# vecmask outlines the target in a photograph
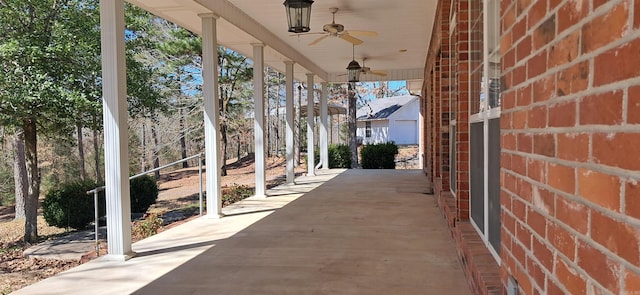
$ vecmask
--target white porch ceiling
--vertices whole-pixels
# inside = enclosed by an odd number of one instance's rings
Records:
[[[201,36],[200,13],[213,13],[220,16],[218,20],[218,40],[220,44],[243,54],[251,58],[253,53],[252,43],[265,43],[265,64],[284,73],[284,61],[291,60],[297,62],[294,70],[296,80],[306,81],[306,73],[314,73],[321,81],[336,82],[345,82],[346,65],[352,58],[352,45],[342,39],[330,37],[313,46],[306,45],[320,35],[295,36],[287,31],[285,11],[282,0],[128,0],[133,4],[179,25]],[[357,37],[365,42],[355,48],[355,57],[362,66],[362,57],[367,57],[366,65],[374,70],[383,70],[388,72],[388,76],[361,75],[361,81],[406,80],[413,91],[418,93],[424,73],[424,68],[437,4],[437,0],[401,0],[397,1],[381,0],[315,0],[312,7],[311,32],[321,32],[323,25],[331,22],[332,16],[329,8],[337,6],[336,22],[344,25],[346,30],[366,30],[379,32],[377,37]]]

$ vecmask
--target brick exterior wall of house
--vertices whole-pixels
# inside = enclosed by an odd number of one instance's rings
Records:
[[[425,152],[425,171],[434,185],[434,192],[438,200],[443,216],[446,220],[458,248],[457,253],[470,287],[474,294],[500,294],[500,268],[469,221],[469,107],[470,91],[469,66],[471,53],[469,43],[469,0],[440,1],[438,8],[425,70],[425,82],[423,86],[423,98],[422,111],[426,114],[424,123],[427,129],[424,140]],[[456,119],[455,148],[456,155],[455,163],[449,163],[450,149],[449,143],[450,119]],[[449,165],[455,165],[456,176],[454,190],[455,196],[450,192]],[[456,25],[451,27],[450,20],[452,8],[456,15]]]
[[[425,114],[425,170],[433,183],[440,207],[458,247],[458,254],[473,292],[477,294],[502,294],[511,276],[518,282],[519,294],[640,294],[640,0],[500,0],[500,40],[502,75],[500,158],[501,235],[500,262],[495,261],[469,221],[469,112],[476,110],[473,90],[477,81],[469,77],[478,53],[473,51],[468,22],[475,15],[468,10],[475,0],[446,0],[439,3],[426,65],[422,107]],[[456,139],[456,164],[448,162],[449,100],[455,101]],[[449,164],[456,165],[455,199],[449,192],[448,174]],[[451,4],[457,13],[454,38],[449,38]]]
[[[501,168],[502,208],[502,257],[503,283],[510,274],[517,280],[522,294],[640,294],[640,163],[640,1],[556,1],[502,0],[501,5],[501,47],[503,76],[506,86],[502,99],[501,135],[502,159]]]
[[[440,181],[439,186],[441,191],[450,191],[449,170],[450,166],[449,159],[449,132],[450,116],[451,82],[450,76],[453,74],[450,72],[451,52],[451,48],[449,32],[450,27],[449,14],[449,5],[451,5],[451,1],[442,1],[442,20],[440,24],[441,37],[438,57],[436,63],[436,79],[438,82],[437,88],[438,88],[436,103],[436,108],[437,112],[436,117],[438,124],[438,129],[436,135],[438,144],[437,149],[437,155],[439,166],[437,168]]]
[[[455,54],[456,72],[451,74],[456,76],[455,96],[456,144],[455,148],[456,156],[455,154],[456,163],[451,164],[456,166],[456,180],[455,191],[457,206],[458,218],[465,220],[469,220],[469,109],[470,90],[469,79],[470,58],[469,25],[470,16],[469,11],[469,0],[460,0],[453,3],[456,14],[456,25],[453,33],[456,44],[451,44],[455,49]]]

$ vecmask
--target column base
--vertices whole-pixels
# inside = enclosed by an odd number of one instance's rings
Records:
[[[108,254],[104,256],[103,257],[102,259],[109,261],[115,261],[124,262],[136,256],[138,254],[137,253],[132,251],[125,254]]]
[[[224,217],[225,215],[221,213],[219,214],[215,214],[211,213],[213,214],[207,214],[206,213],[205,218],[210,219],[220,219]]]

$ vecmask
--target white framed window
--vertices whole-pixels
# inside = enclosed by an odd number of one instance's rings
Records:
[[[470,81],[470,94],[472,98],[470,105],[470,160],[469,182],[470,186],[470,218],[472,223],[496,260],[500,262],[500,232],[501,228],[500,189],[500,115],[501,94],[503,85],[501,80],[500,63],[500,11],[499,0],[486,0],[471,7],[470,39],[476,60],[471,62]]]
[[[457,128],[456,125],[456,114],[458,85],[457,76],[457,67],[458,63],[457,56],[456,45],[457,15],[454,8],[454,4],[452,3],[450,13],[449,42],[449,77],[448,75],[449,111],[448,116],[449,122],[449,151],[449,175],[450,191],[455,198],[457,198],[457,178],[456,135]]]
[[[372,134],[371,123],[371,121],[365,121],[365,137],[367,138],[371,138]]]

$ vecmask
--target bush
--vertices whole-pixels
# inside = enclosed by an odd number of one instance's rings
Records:
[[[64,228],[68,227],[76,229],[85,229],[94,219],[94,197],[85,193],[95,188],[103,185],[91,180],[86,181],[76,181],[64,184],[57,188],[50,190],[46,195],[43,204],[44,218],[49,225]],[[158,196],[158,187],[154,178],[150,176],[146,175],[130,181],[130,191],[131,213],[145,213],[150,206],[155,202]],[[104,216],[106,211],[106,204],[104,191],[99,193],[99,217]]]
[[[328,146],[329,164],[329,168],[351,168],[351,151],[348,145],[340,144],[332,144]],[[320,152],[316,150],[315,155],[315,162],[319,164],[320,158]]]
[[[132,235],[138,240],[140,240],[154,235],[158,233],[158,230],[162,227],[163,220],[157,216],[157,214],[153,213],[151,214],[145,215],[143,219],[139,221],[134,222],[132,228]]]
[[[388,143],[367,145],[363,146],[361,150],[362,168],[367,169],[395,169],[395,157],[398,153],[398,149],[397,145],[393,141]]]
[[[234,203],[244,199],[253,195],[254,193],[254,189],[248,186],[244,185],[239,185],[235,184],[230,187],[224,187],[222,190],[222,203],[223,207]]]
[[[156,202],[158,195],[159,190],[155,178],[149,175],[146,175],[130,180],[130,189],[131,211],[133,213],[145,213],[150,206]]]
[[[62,228],[70,227],[76,229],[85,229],[94,219],[94,197],[85,193],[101,185],[91,180],[85,181],[77,181],[63,184],[60,188],[54,189],[48,192],[45,197],[43,204],[43,209],[45,221],[50,225]],[[104,191],[99,193],[99,215],[104,216],[106,207],[105,202]]]
[[[348,145],[340,144],[331,144],[328,149],[329,157],[329,168],[351,168],[352,162],[352,153],[350,148]]]

